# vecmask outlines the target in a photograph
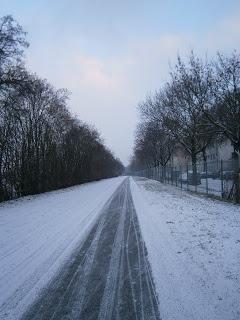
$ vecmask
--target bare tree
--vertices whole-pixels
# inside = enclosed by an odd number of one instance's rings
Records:
[[[8,15],[1,18],[0,21],[0,89],[3,90],[3,89],[21,82],[24,76],[24,69],[22,60],[24,48],[28,47],[28,43],[25,38],[26,34],[21,27],[12,17]]]
[[[97,130],[82,122],[71,115],[67,107],[68,93],[66,89],[57,90],[45,80],[41,79],[37,76],[26,71],[22,60],[24,48],[28,46],[25,38],[25,34],[21,27],[15,22],[11,16],[7,16],[0,19],[0,201],[10,199],[24,195],[42,192],[85,182],[117,175],[123,171],[123,166],[105,146]]]
[[[210,122],[215,125],[218,130],[229,139],[234,147],[234,149],[240,152],[240,56],[235,50],[230,57],[222,54],[218,53],[217,60],[212,62],[214,73],[214,84],[212,92],[212,98],[209,102],[204,104],[203,107],[204,112]]]
[[[151,98],[148,98],[146,102],[141,105],[140,109],[144,118],[160,122],[166,133],[182,145],[191,157],[193,171],[194,183],[197,183],[197,170],[196,166],[197,160],[197,156],[204,151],[211,141],[215,131],[204,116],[203,107],[208,102],[211,97],[212,83],[212,72],[208,61],[204,63],[198,58],[192,52],[185,63],[179,56],[177,63],[171,73],[171,81],[169,82]]]
[[[231,141],[234,149],[233,158],[235,162],[235,173],[234,184],[236,189],[235,194],[235,198],[236,202],[240,203],[240,190],[239,167],[240,139],[240,56],[235,50],[230,56],[226,56],[218,52],[217,59],[212,62],[214,73],[214,84],[212,92],[212,97],[211,101],[203,105],[203,111],[210,123],[212,123],[221,134]]]

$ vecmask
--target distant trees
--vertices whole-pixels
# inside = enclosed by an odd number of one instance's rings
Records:
[[[164,129],[160,129],[157,123],[153,122],[146,122],[139,125],[136,135],[135,150],[134,148],[137,163],[139,167],[147,166],[150,167],[160,165],[165,166],[169,160],[172,154],[174,146],[174,139],[169,136]]]
[[[109,177],[121,174],[123,167],[120,161],[114,157],[110,151],[105,147],[97,131],[86,124],[73,117],[67,109],[68,92],[64,89],[56,90],[51,84],[26,70],[23,61],[23,51],[28,45],[25,39],[25,34],[22,29],[10,15],[0,19],[0,201],[6,200],[25,195],[32,194],[69,186],[85,182]]]
[[[236,151],[240,152],[240,55],[235,52],[228,56],[218,53],[216,59],[210,61],[201,59],[192,52],[184,61],[180,56],[170,73],[170,80],[161,88],[155,93],[147,97],[146,100],[139,105],[139,109],[142,119],[139,125],[136,133],[135,146],[132,166],[140,162],[142,167],[150,165],[148,160],[151,153],[149,149],[152,145],[156,146],[154,163],[160,163],[161,155],[172,153],[174,144],[181,145],[189,155],[192,161],[193,175],[196,179],[197,172],[196,165],[197,159],[201,154],[206,161],[205,150],[218,136],[228,138]],[[169,150],[169,144],[155,143],[158,136],[167,137],[172,147]],[[156,132],[152,135],[148,134],[142,135],[146,127],[149,132]],[[162,167],[167,164],[161,163]]]

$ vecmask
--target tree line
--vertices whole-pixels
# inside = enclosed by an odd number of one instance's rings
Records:
[[[87,124],[72,116],[67,105],[69,94],[66,89],[57,90],[47,81],[28,71],[24,63],[24,51],[29,45],[26,39],[26,34],[20,25],[10,16],[5,16],[0,19],[0,201],[6,200],[26,195],[33,194],[70,186],[86,182],[119,175],[123,170],[123,166],[105,146],[97,130]]]
[[[176,64],[171,68],[168,81],[152,94],[148,95],[144,101],[139,104],[138,108],[141,116],[141,120],[137,127],[135,140],[134,153],[131,164],[132,170],[137,170],[158,165],[165,166],[169,161],[176,146],[180,146],[189,156],[192,162],[193,174],[196,177],[196,162],[200,158],[206,161],[206,148],[215,141],[221,141],[226,138],[229,139],[234,149],[233,156],[237,158],[240,151],[240,54],[234,50],[229,56],[218,52],[215,57],[211,59],[206,58],[202,59],[192,51],[186,58],[178,57]]]

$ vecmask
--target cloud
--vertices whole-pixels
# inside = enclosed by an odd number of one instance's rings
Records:
[[[235,49],[240,50],[240,13],[239,15],[235,15],[228,17],[223,20],[218,22],[213,28],[204,35],[198,45],[200,45],[205,51],[208,50],[210,54],[215,54],[216,51],[224,51],[229,52]]]
[[[98,54],[93,55],[87,54],[75,47],[74,40],[72,45],[68,44],[67,50],[61,50],[60,46],[55,43],[53,47],[46,48],[41,54],[36,54],[33,51],[28,58],[31,69],[35,71],[41,76],[45,77],[57,87],[66,87],[72,92],[70,104],[72,111],[82,119],[95,125],[100,131],[107,145],[122,159],[125,164],[128,162],[133,146],[133,138],[137,120],[137,112],[136,108],[140,100],[144,98],[147,92],[158,88],[162,82],[166,79],[169,68],[169,62],[175,58],[177,53],[189,40],[182,36],[171,34],[166,34],[155,38],[150,39],[146,38],[139,41],[134,41],[125,48],[124,54],[112,56],[111,58],[100,58]]]
[[[97,58],[84,55],[77,55],[77,56],[74,62],[74,66],[76,69],[80,82],[85,86],[90,87],[95,90],[103,92],[105,94],[107,90],[111,89],[112,90],[116,89],[117,85],[116,79],[108,72],[106,67],[106,63]]]
[[[219,22],[209,31],[201,35],[191,32],[183,34],[179,32],[164,33],[152,36],[143,36],[126,42],[124,48],[118,52],[114,49],[114,54],[103,55],[97,51],[87,52],[81,44],[81,39],[77,40],[75,36],[68,36],[67,42],[63,45],[63,41],[45,44],[44,50],[39,51],[39,46],[30,48],[28,59],[31,69],[35,71],[41,76],[48,78],[56,87],[67,87],[72,93],[70,104],[72,111],[85,121],[93,123],[101,132],[107,144],[126,164],[132,149],[134,132],[138,116],[136,109],[137,104],[145,97],[147,93],[156,89],[169,78],[169,63],[174,64],[177,54],[186,55],[192,49],[196,49],[197,53],[204,54],[208,51],[212,54],[219,50],[231,50],[235,47],[239,50],[240,36],[240,18],[236,15]]]

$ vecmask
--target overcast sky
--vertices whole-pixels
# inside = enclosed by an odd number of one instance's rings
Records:
[[[232,52],[233,48],[240,49],[240,0],[227,0],[144,0],[84,0],[0,0],[0,15],[12,14],[28,33],[27,38],[30,43],[30,47],[27,51],[26,58],[29,69],[36,72],[40,76],[47,79],[58,88],[68,88],[71,92],[70,109],[81,119],[95,125],[100,132],[107,146],[127,165],[132,151],[135,127],[138,119],[136,107],[146,94],[158,88],[168,77],[169,63],[174,63],[177,53],[184,55],[192,49],[201,55],[207,53],[211,56],[217,49],[226,52]]]

